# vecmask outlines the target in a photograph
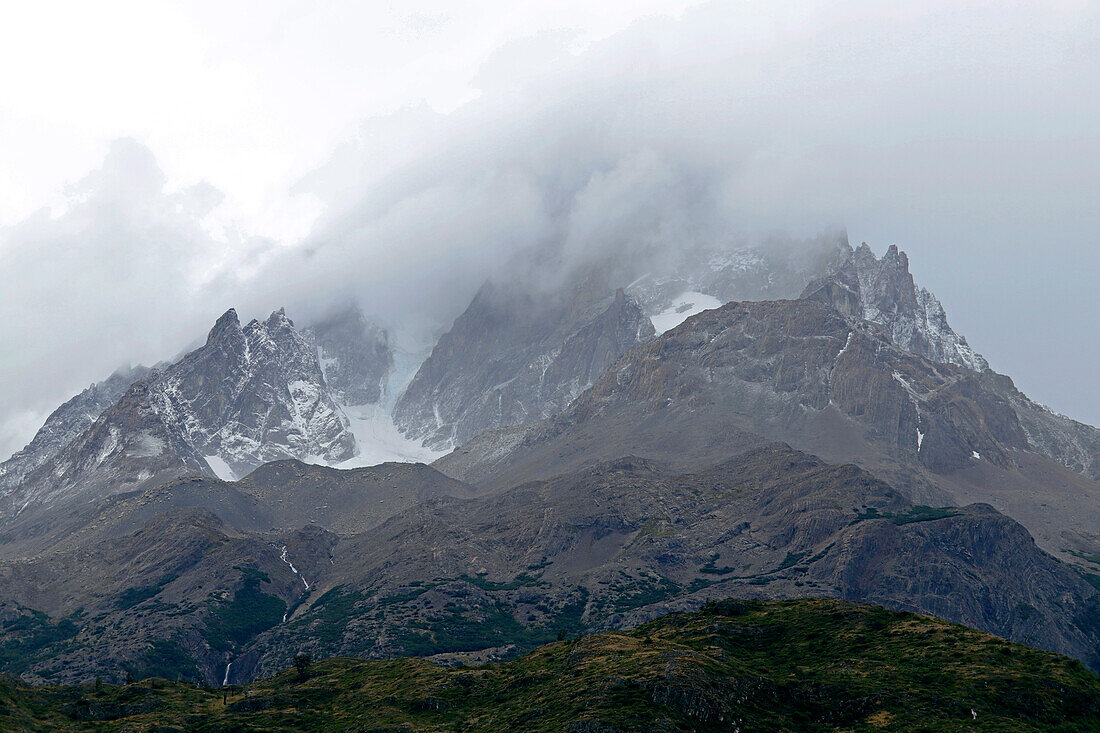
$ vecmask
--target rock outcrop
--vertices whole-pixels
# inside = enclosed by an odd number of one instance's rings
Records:
[[[63,404],[51,413],[28,445],[0,465],[0,516],[5,513],[4,504],[6,499],[25,478],[29,473],[51,461],[67,446],[94,423],[97,418],[120,398],[130,385],[148,375],[149,368],[140,366],[121,368],[103,381],[93,384]]]
[[[242,328],[235,310],[229,309],[213,326],[204,345],[164,368],[150,371],[89,424],[88,419],[63,420],[72,410],[59,411],[54,434],[77,433],[57,453],[9,490],[6,503],[13,515],[31,506],[69,499],[84,500],[141,487],[189,472],[230,478],[243,475],[266,462],[286,458],[301,458],[336,463],[354,456],[358,448],[346,418],[331,395],[313,345],[299,333],[281,309],[264,321],[254,320]]]
[[[345,418],[331,397],[315,351],[280,308],[264,321],[254,320],[242,328],[232,308],[217,321],[204,345],[149,380],[152,408],[179,426],[200,455],[221,458],[238,477],[267,461],[290,457],[313,458],[336,463],[355,455],[355,442]]]
[[[916,287],[908,268],[908,257],[895,245],[891,245],[881,259],[877,259],[864,242],[852,255],[858,279],[863,319],[882,325],[886,328],[892,342],[901,348],[936,362],[959,365],[974,371],[983,371],[989,368],[988,362],[968,345],[965,338],[956,333],[948,324],[945,312],[938,299],[926,289]]]

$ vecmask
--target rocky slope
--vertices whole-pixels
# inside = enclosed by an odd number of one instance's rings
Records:
[[[0,584],[6,590],[0,602],[0,660],[7,671],[45,680],[62,667],[66,679],[119,678],[127,671],[187,658],[186,676],[221,681],[225,665],[246,640],[280,622],[332,567],[333,549],[342,538],[362,533],[418,503],[439,496],[470,497],[471,489],[423,465],[395,464],[345,471],[287,461],[269,464],[237,484],[202,478],[183,478],[154,488],[127,492],[18,520],[0,535]]]
[[[319,363],[332,396],[339,402],[346,405],[359,405],[376,404],[381,400],[387,385],[387,380],[394,368],[394,354],[387,331],[367,319],[356,304],[333,313],[305,329],[302,335],[317,348]]]
[[[967,344],[966,339],[955,332],[949,325],[942,304],[926,289],[916,287],[908,268],[908,257],[892,244],[880,260],[876,258],[867,244],[863,243],[854,251],[852,259],[858,279],[862,318],[884,326],[892,342],[899,347],[935,362],[959,365],[978,372],[989,369],[987,361]]]
[[[5,512],[3,506],[10,495],[29,473],[51,461],[70,443],[93,424],[100,415],[120,398],[130,385],[148,375],[149,369],[142,366],[121,368],[107,379],[92,385],[60,406],[50,415],[29,444],[0,465],[0,516]]]
[[[847,317],[830,305],[810,298],[800,300],[732,304],[696,315],[674,330],[629,352],[563,413],[539,425],[484,434],[435,464],[444,472],[494,490],[627,453],[668,460],[686,467],[720,457],[762,438],[784,441],[832,461],[855,462],[894,484],[915,502],[944,504],[988,502],[1027,525],[1042,546],[1067,558],[1076,553],[1094,554],[1100,546],[1100,486],[1035,450],[999,374],[930,361],[895,346],[882,325]]]
[[[920,731],[963,730],[1068,731],[1100,728],[1100,680],[1078,664],[924,616],[892,613],[875,607],[832,601],[758,602],[726,601],[710,604],[698,613],[670,615],[629,633],[604,633],[550,644],[522,658],[500,665],[446,669],[416,659],[385,662],[339,659],[318,662],[250,686],[208,691],[166,680],[125,685],[32,688],[0,679],[0,711],[17,729],[126,730],[238,729],[276,731],[324,730],[483,731],[690,731],[863,730]]]
[[[521,284],[486,283],[450,330],[442,336],[394,407],[394,422],[407,436],[435,449],[446,448],[462,443],[483,430],[540,420],[564,408],[625,351],[652,336],[653,326],[637,304],[620,290],[608,293],[601,283],[586,278],[565,289],[549,292]]]
[[[10,521],[25,513],[33,515],[59,504],[92,500],[106,494],[156,485],[183,473],[210,473],[208,461],[189,441],[179,426],[154,408],[156,397],[147,381],[139,381],[130,387],[123,396],[51,461],[27,475],[12,497],[16,511],[4,519]]]
[[[521,487],[473,503],[446,501],[418,505],[334,551],[333,575],[320,578],[317,591],[326,591],[292,620],[257,639],[254,652],[241,660],[267,674],[278,667],[280,650],[302,643],[316,652],[373,656],[467,651],[525,643],[550,627],[630,626],[667,610],[693,608],[706,598],[832,596],[933,613],[1040,647],[1061,650],[1100,665],[1100,631],[1093,620],[1100,609],[1100,593],[1073,569],[1038,550],[1021,526],[984,505],[938,510],[914,507],[899,492],[852,466],[830,466],[782,445],[752,450],[707,470],[682,474],[636,458],[611,461],[573,475]],[[337,606],[350,617],[341,627],[326,626],[326,615]]]
[[[347,420],[330,393],[313,347],[296,329],[281,309],[264,321],[253,320],[243,328],[232,308],[217,320],[204,345],[162,369],[154,370],[134,385],[45,464],[26,474],[6,499],[13,513],[64,500],[85,501],[103,494],[150,486],[183,474],[241,476],[265,462],[291,457],[338,462],[352,457],[358,449]],[[65,423],[65,430],[72,433],[79,423]]]
[[[556,264],[545,252],[542,259],[517,265],[510,281],[487,283],[436,346],[398,402],[394,411],[395,422],[406,435],[435,449],[451,449],[484,430],[529,423],[555,414],[599,377],[612,361],[631,347],[682,322],[688,316],[734,299],[796,297],[812,279],[834,272],[853,253],[841,231],[806,240],[775,240],[753,245],[715,245],[629,258],[615,257],[579,265]]]
[[[628,291],[657,323],[664,321],[674,326],[698,312],[733,301],[760,301],[803,297],[825,285],[848,288],[850,302],[840,307],[849,315],[885,326],[885,332],[896,346],[936,362],[960,365],[978,372],[988,369],[988,363],[949,325],[943,306],[929,290],[917,287],[911,274],[907,255],[892,244],[879,259],[865,242],[853,250],[843,230],[803,241],[779,240],[752,246],[725,248],[710,247],[675,254],[663,262],[647,262],[636,265],[648,270],[628,286]],[[631,270],[614,276],[627,277]],[[674,316],[677,312],[683,315],[678,321]]]
[[[568,631],[631,627],[668,611],[694,608],[717,597],[840,597],[931,613],[1100,666],[1100,592],[1079,572],[1039,550],[1022,526],[985,505],[933,509],[913,505],[893,488],[854,466],[832,466],[779,444],[749,450],[709,468],[684,472],[638,458],[621,459],[484,498],[430,468],[395,464],[348,472],[290,462],[274,464],[235,484],[191,478],[73,508],[66,514],[25,521],[0,537],[0,577],[7,592],[0,610],[0,662],[30,680],[120,679],[128,671],[223,681],[246,681],[278,671],[297,653],[377,657],[436,654],[453,661],[506,657]]]
[[[354,456],[355,444],[344,417],[330,395],[315,352],[280,308],[264,322],[254,320],[242,328],[232,308],[216,322],[204,345],[150,380],[153,409],[181,428],[191,444],[204,456],[217,456],[236,475],[242,475],[265,462],[288,457],[315,457],[334,463]]]

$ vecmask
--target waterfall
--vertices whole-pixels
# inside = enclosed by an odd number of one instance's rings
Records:
[[[303,583],[306,590],[310,590],[310,586],[304,577],[294,566],[288,558],[288,550],[285,544],[282,548],[280,558],[290,569],[293,573],[299,576]]]

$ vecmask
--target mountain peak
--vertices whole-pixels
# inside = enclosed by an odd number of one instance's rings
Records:
[[[853,262],[858,278],[858,289],[865,319],[885,326],[893,343],[904,349],[938,362],[956,364],[978,372],[988,369],[988,363],[967,344],[966,340],[949,326],[942,304],[925,288],[917,288],[910,272],[907,254],[895,244],[890,245],[881,259],[875,257],[869,246],[864,243],[854,253]]]
[[[218,318],[208,335],[207,341],[207,345],[224,340],[230,334],[241,331],[241,327],[238,315],[234,308],[230,308]]]
[[[292,321],[286,316],[285,307],[281,307],[270,314],[266,322],[269,325],[276,324],[289,323],[293,325]]]
[[[883,265],[890,268],[900,274],[909,275],[909,263],[907,255],[904,251],[900,250],[896,244],[891,244],[883,256],[880,261]]]

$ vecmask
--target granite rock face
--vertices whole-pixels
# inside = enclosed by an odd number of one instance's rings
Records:
[[[264,321],[254,320],[242,328],[234,309],[221,316],[210,331],[206,343],[174,363],[147,373],[90,423],[88,417],[67,422],[61,419],[73,411],[67,407],[58,411],[55,423],[76,435],[36,470],[27,473],[9,491],[5,504],[13,514],[35,505],[71,499],[85,500],[104,494],[129,490],[189,473],[238,477],[269,461],[294,457],[337,463],[353,456],[358,448],[345,416],[330,393],[313,345],[296,330],[281,309]]]
[[[938,299],[925,288],[917,288],[909,271],[908,257],[893,244],[880,259],[876,258],[868,246],[864,243],[854,252],[853,259],[858,279],[863,316],[866,320],[883,325],[887,330],[893,343],[901,348],[936,362],[959,365],[978,372],[989,369],[988,362],[968,345],[965,338],[956,333],[948,324],[945,312]]]
[[[140,381],[134,384],[88,428],[69,444],[51,461],[28,475],[15,492],[17,515],[24,510],[40,509],[70,501],[88,501],[110,493],[118,493],[158,484],[183,473],[209,472],[210,468],[202,454],[195,449],[179,426],[154,408],[155,396],[148,382]]]
[[[892,246],[879,261],[864,243],[835,271],[810,283],[801,298],[826,304],[847,318],[857,330],[863,320],[881,326],[893,345],[934,362],[960,366],[983,375],[983,390],[1010,404],[1030,449],[1094,480],[1100,478],[1100,430],[1058,414],[1020,393],[1009,377],[993,372],[984,358],[973,352],[963,337],[955,333],[948,324],[942,307],[933,295],[914,286],[905,253]],[[932,466],[937,460],[932,447],[928,456]],[[961,459],[957,455],[951,464],[958,467]]]
[[[121,368],[104,381],[95,383],[54,410],[27,446],[0,464],[0,506],[29,473],[51,461],[70,443],[94,423],[103,412],[120,398],[130,385],[148,375],[149,368],[140,366]]]
[[[453,447],[486,430],[540,420],[564,408],[627,350],[653,336],[653,325],[636,303],[621,290],[610,293],[590,281],[582,281],[563,291],[545,292],[513,284],[487,283],[437,344],[394,407],[394,422],[406,435],[433,448]]]
[[[331,393],[340,403],[351,405],[377,404],[382,398],[388,378],[394,367],[394,356],[389,336],[385,329],[368,320],[357,306],[353,306],[335,313],[306,328],[302,333],[317,349],[318,360]]]
[[[313,348],[280,309],[263,322],[254,320],[242,328],[233,309],[221,317],[210,332],[206,344],[149,380],[152,408],[178,426],[200,455],[220,457],[239,476],[266,462],[286,457],[316,457],[333,463],[346,459],[355,454],[355,440],[348,430],[346,419],[333,401]]]

